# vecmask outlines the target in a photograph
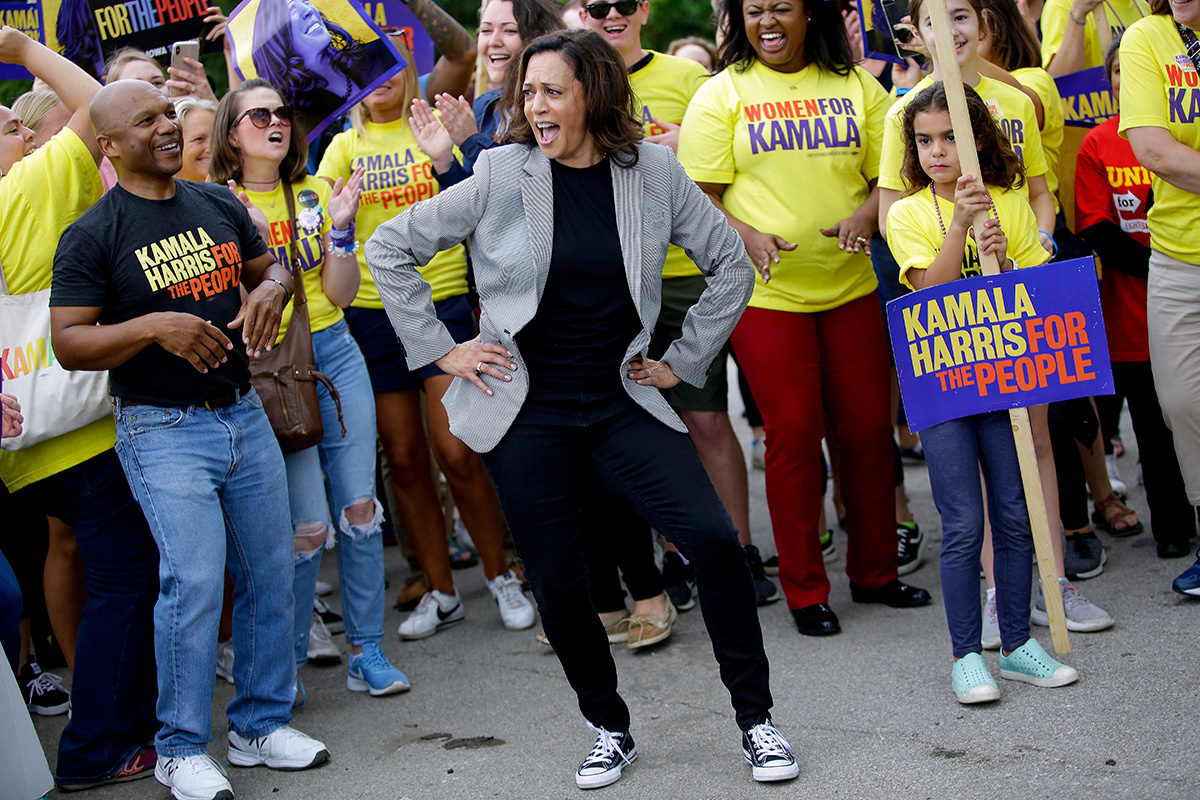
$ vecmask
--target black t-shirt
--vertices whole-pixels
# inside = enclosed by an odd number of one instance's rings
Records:
[[[536,315],[517,337],[534,387],[584,388],[592,391],[620,388],[620,368],[626,349],[641,327],[629,290],[617,227],[610,161],[607,157],[593,166],[580,169],[567,167],[552,161],[554,204],[553,247],[546,285]]]
[[[249,387],[249,366],[240,331],[226,327],[238,314],[242,303],[239,289],[243,262],[262,256],[268,250],[244,206],[223,186],[175,180],[175,197],[164,201],[146,200],[116,186],[65,231],[55,254],[51,306],[102,307],[99,324],[118,324],[156,311],[191,313],[221,329],[234,345],[225,363],[202,374],[187,360],[153,343],[110,372],[112,394],[128,402],[170,406],[197,405],[231,390]]]

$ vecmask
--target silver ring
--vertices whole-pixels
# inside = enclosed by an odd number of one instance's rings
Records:
[[[189,85],[189,92],[193,94],[196,90],[196,86],[194,85]]]
[[[862,237],[856,237],[855,241],[859,243],[866,243],[869,241],[868,240]]]

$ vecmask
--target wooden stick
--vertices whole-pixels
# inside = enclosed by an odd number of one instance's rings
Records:
[[[1020,466],[1026,501],[1051,632],[1053,650],[1059,654],[1069,653],[1070,649],[1060,588],[1054,561],[1050,529],[1027,408],[1009,411]],[[934,31],[936,53],[946,55],[937,61],[944,85],[962,173],[979,177],[980,170],[961,72],[955,56],[955,48],[946,4],[934,0],[925,4],[929,11]],[[1000,272],[999,260],[993,255],[979,252],[983,274],[994,275]],[[981,232],[990,214],[985,211],[975,215],[974,228]]]

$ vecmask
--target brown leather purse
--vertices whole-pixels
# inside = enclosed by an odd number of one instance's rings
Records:
[[[288,270],[293,274],[294,286],[293,311],[285,334],[281,342],[263,355],[250,360],[251,383],[259,396],[284,454],[297,452],[320,443],[324,437],[317,387],[318,381],[326,386],[336,404],[342,439],[346,435],[339,395],[331,380],[316,370],[303,276],[296,253],[296,222],[292,186],[287,184],[286,198],[291,229]]]

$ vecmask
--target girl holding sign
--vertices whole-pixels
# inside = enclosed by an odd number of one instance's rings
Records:
[[[981,655],[978,569],[984,534],[984,498],[977,475],[982,471],[995,555],[996,595],[1002,642],[1000,677],[1053,688],[1077,681],[1078,671],[1053,659],[1029,633],[1032,539],[1019,465],[1008,413],[989,412],[933,425],[921,431],[935,503],[943,521],[941,572],[944,600],[955,660],[951,678],[957,700],[965,704],[998,700],[1000,691]],[[944,86],[940,82],[921,91],[906,107],[903,117],[905,197],[893,205],[888,216],[888,242],[900,265],[902,281],[916,290],[980,274],[979,254],[995,254],[1004,270],[1041,264],[1048,258],[1039,242],[1034,212],[1018,190],[1024,180],[1019,160],[979,95],[966,86],[966,96],[979,153],[982,184],[961,173]],[[971,229],[976,213],[991,213],[982,231]]]

